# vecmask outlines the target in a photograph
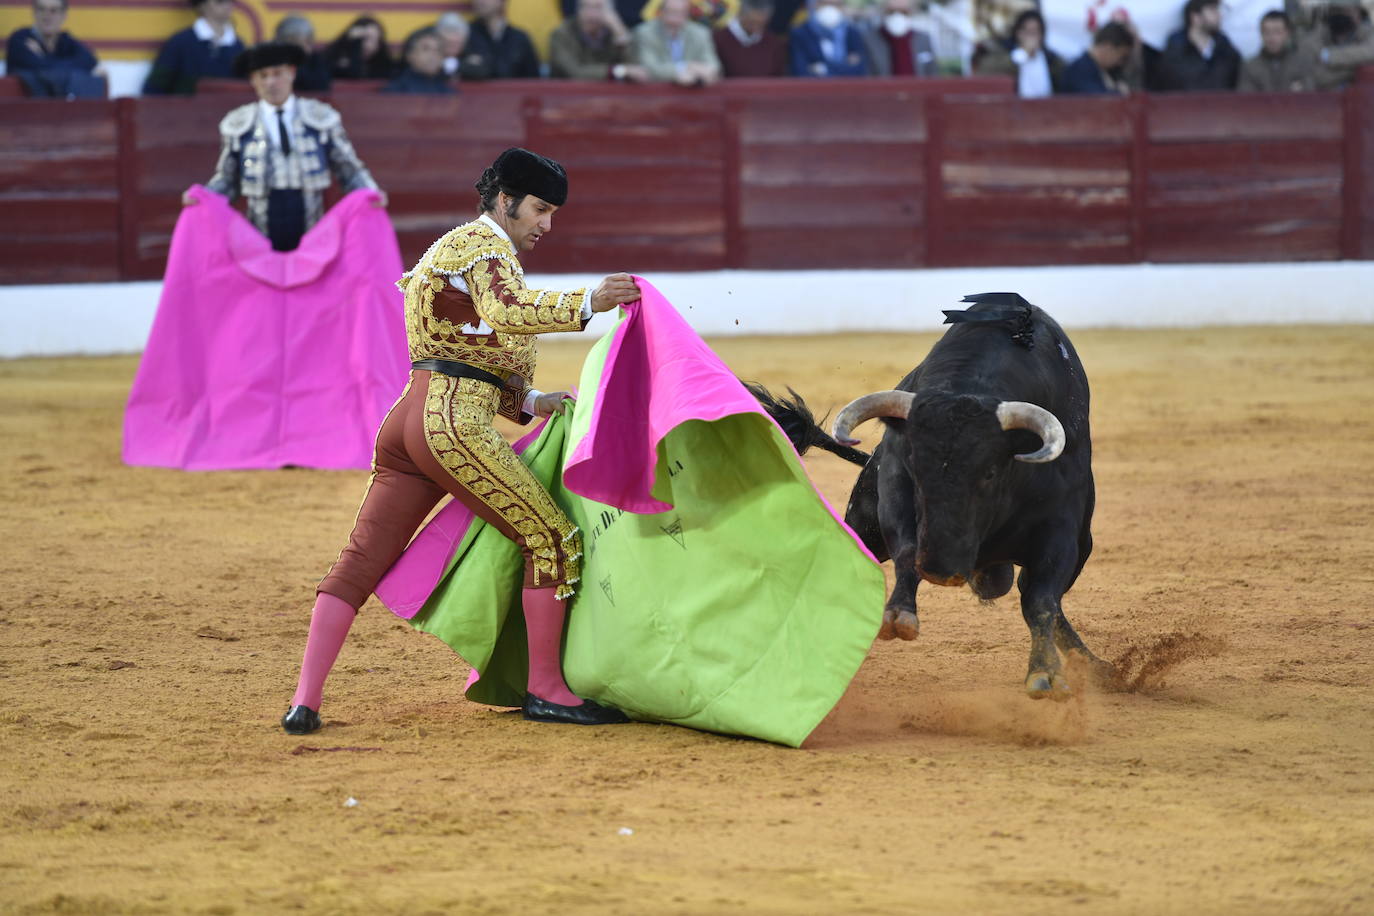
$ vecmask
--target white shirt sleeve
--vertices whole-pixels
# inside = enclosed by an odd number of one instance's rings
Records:
[[[526,414],[535,415],[534,407],[537,398],[544,393],[536,389],[531,388],[527,394],[521,406],[521,411]]]

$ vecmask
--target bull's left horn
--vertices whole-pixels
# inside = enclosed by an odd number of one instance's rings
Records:
[[[1036,433],[1042,440],[1043,446],[1035,452],[1014,455],[1015,460],[1030,463],[1043,463],[1055,460],[1062,452],[1066,444],[1066,434],[1062,424],[1051,412],[1035,404],[1017,401],[1002,401],[997,407],[996,414],[1003,430],[1023,429]]]
[[[853,428],[870,419],[881,417],[891,417],[906,420],[909,415],[914,397],[913,393],[895,390],[888,390],[868,394],[853,401],[842,409],[836,419],[833,428],[833,436],[840,444],[851,446],[857,445],[859,440],[852,438],[850,434]]]

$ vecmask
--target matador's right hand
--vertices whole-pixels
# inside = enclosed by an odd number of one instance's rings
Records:
[[[641,293],[632,276],[626,273],[617,273],[604,278],[593,292],[591,306],[592,312],[605,312],[624,304],[638,301],[641,297]]]
[[[182,207],[197,205],[199,202],[198,198],[192,196],[189,189],[184,192],[181,198]]]

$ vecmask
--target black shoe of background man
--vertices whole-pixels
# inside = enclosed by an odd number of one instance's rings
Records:
[[[281,718],[281,725],[288,734],[302,735],[311,733],[321,728],[322,724],[318,712],[303,705],[290,706],[288,712]]]
[[[523,715],[526,720],[534,721],[584,725],[597,725],[626,723],[630,721],[626,715],[615,708],[603,706],[587,698],[580,706],[568,706],[554,703],[527,693],[523,706]]]

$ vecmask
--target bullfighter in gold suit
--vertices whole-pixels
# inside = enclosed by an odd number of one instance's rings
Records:
[[[318,711],[323,685],[355,614],[437,502],[447,492],[521,546],[525,559],[523,606],[529,638],[530,672],[524,711],[526,719],[591,724],[626,721],[623,714],[572,694],[563,679],[560,656],[566,601],[576,590],[582,547],[579,533],[492,425],[496,413],[522,423],[561,410],[567,392],[543,393],[531,387],[536,361],[536,334],[581,331],[592,315],[640,298],[633,280],[627,273],[607,276],[593,292],[528,289],[517,253],[531,249],[551,228],[552,216],[567,199],[567,178],[560,164],[523,149],[508,149],[483,174],[476,186],[482,199],[480,217],[441,236],[402,279],[412,379],[379,431],[373,474],[347,546],[319,587],[298,689],[282,725],[291,734],[307,733],[321,726]]]

